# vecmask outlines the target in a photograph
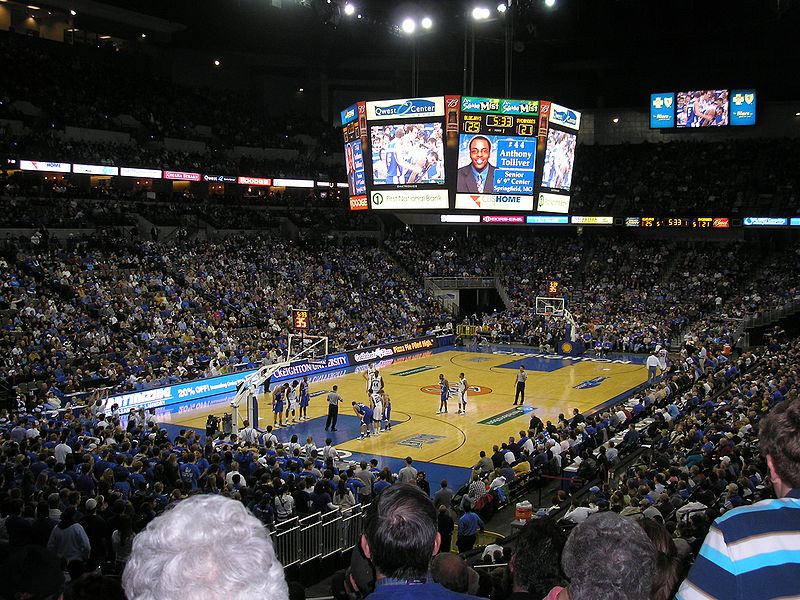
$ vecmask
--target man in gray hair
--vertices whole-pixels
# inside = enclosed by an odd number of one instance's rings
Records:
[[[282,567],[276,557],[266,529],[240,502],[211,494],[190,497],[156,518],[134,538],[132,551],[121,579],[128,600],[216,600],[223,598],[234,600],[252,600],[256,598],[268,598],[272,600],[288,600],[288,589]]]
[[[572,531],[565,545],[562,558],[562,567],[570,582],[566,592],[558,595],[559,600],[564,596],[570,600],[648,600],[656,567],[657,554],[655,548],[642,528],[635,521],[612,512],[601,512],[591,516]]]

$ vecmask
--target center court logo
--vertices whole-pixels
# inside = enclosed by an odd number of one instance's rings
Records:
[[[575,389],[580,389],[578,390],[594,388],[598,386],[608,378],[604,376],[600,376],[598,377],[584,381],[577,385],[572,387]]]
[[[427,434],[416,434],[416,435],[406,438],[397,442],[398,445],[411,447],[419,449],[425,444],[430,444],[438,442],[439,440],[446,439],[446,436]]]
[[[493,389],[482,386],[469,386],[468,390],[468,394],[472,396],[486,395],[492,393]],[[440,395],[440,389],[438,385],[430,385],[419,388],[421,391],[428,394],[436,395]],[[458,393],[458,385],[450,385],[450,395]]]

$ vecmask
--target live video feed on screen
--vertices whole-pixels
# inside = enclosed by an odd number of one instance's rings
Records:
[[[542,187],[554,190],[570,191],[574,165],[577,135],[550,128],[548,134],[542,178]]]
[[[701,90],[697,91],[678,92],[676,99],[676,127],[681,128],[686,128],[726,126],[729,124],[729,90]]]
[[[373,185],[397,185],[424,184],[445,185],[443,130],[442,123],[404,123],[376,126],[371,126]]]

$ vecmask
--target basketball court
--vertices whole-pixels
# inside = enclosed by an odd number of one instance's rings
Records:
[[[531,414],[535,412],[543,421],[555,421],[560,413],[571,414],[574,407],[584,412],[631,395],[648,378],[643,356],[616,355],[600,358],[590,354],[576,358],[544,353],[534,349],[498,345],[469,350],[448,347],[376,363],[392,403],[392,430],[363,440],[359,439],[359,420],[352,411],[351,401],[368,402],[366,391],[366,366],[309,376],[310,402],[308,409],[309,420],[277,429],[276,436],[283,442],[296,434],[302,444],[309,435],[320,448],[328,436],[348,461],[378,458],[380,466],[388,466],[396,473],[406,456],[412,457],[417,468],[425,472],[433,488],[442,477],[458,486],[469,478],[468,468],[477,462],[480,449],[491,453],[492,447],[527,429]],[[175,425],[204,429],[207,416],[231,411],[231,395],[220,395],[202,409],[165,416]],[[457,399],[452,396],[447,414],[439,414],[439,374],[443,373],[454,391],[462,371],[470,385],[466,416],[457,414]],[[336,432],[326,432],[324,428],[327,411],[326,397],[334,384],[343,398]],[[517,371],[522,365],[528,373],[524,407],[513,406]],[[259,428],[263,429],[273,421],[270,399],[262,396],[259,400]]]

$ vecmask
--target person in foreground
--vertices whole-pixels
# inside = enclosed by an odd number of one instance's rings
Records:
[[[365,523],[365,531],[361,538],[361,547],[365,556],[371,560],[376,570],[375,590],[369,597],[375,600],[386,598],[405,598],[417,600],[436,599],[464,600],[476,597],[451,591],[439,584],[432,581],[429,571],[432,557],[438,553],[441,541],[437,528],[436,511],[430,499],[417,486],[410,484],[397,484],[383,491],[367,509]]]
[[[762,421],[759,427],[759,445],[761,454],[766,458],[770,479],[776,498],[762,501],[730,510],[715,520],[686,579],[675,596],[679,600],[707,600],[713,598],[732,600],[753,600],[800,597],[800,490],[800,398],[781,400]]]
[[[272,600],[288,600],[288,589],[282,566],[278,561],[265,528],[239,501],[211,494],[190,497],[156,518],[134,539],[132,551],[121,580],[128,600],[216,600],[222,598],[234,600],[252,600],[256,598],[268,598]]]
[[[567,588],[554,588],[545,600],[649,600],[656,567],[657,555],[656,549],[643,530],[636,521],[613,512],[601,512],[590,516],[572,531],[564,547],[562,559],[563,570],[569,581]]]

